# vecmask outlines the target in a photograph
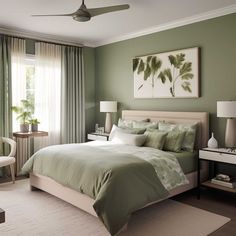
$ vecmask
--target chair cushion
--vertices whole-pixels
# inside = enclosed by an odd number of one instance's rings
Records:
[[[13,157],[4,156],[0,156],[0,167],[6,166],[11,164],[15,163],[15,158]]]

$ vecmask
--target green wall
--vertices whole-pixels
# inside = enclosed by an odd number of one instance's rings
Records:
[[[84,47],[84,55],[85,79],[85,110],[86,128],[86,132],[89,132],[94,131],[95,123],[95,49],[87,47]]]
[[[210,128],[215,134],[215,136],[223,145],[225,125],[225,119],[220,119],[216,117],[216,100],[236,100],[236,29],[235,25],[236,19],[236,14],[229,15],[173,29],[160,32],[153,34],[103,46],[96,48],[96,121],[104,126],[104,114],[99,113],[99,100],[117,100],[120,104],[119,111],[115,118],[119,117],[121,109],[161,110],[166,111],[206,111],[210,113]],[[133,92],[133,83],[132,58],[136,56],[156,53],[185,48],[196,47],[201,47],[201,97],[196,99],[134,99]]]

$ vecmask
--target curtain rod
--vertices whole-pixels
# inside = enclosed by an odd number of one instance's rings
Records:
[[[67,40],[58,40],[54,38],[53,38],[49,35],[44,35],[44,38],[42,35],[34,33],[29,33],[15,30],[11,30],[3,28],[0,27],[0,33],[3,34],[14,37],[17,37],[26,39],[30,39],[34,40],[39,41],[62,45],[81,47],[85,46],[84,45],[80,43],[65,41]]]

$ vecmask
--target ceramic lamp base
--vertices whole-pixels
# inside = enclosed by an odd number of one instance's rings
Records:
[[[225,138],[225,146],[228,148],[235,148],[236,146],[236,120],[232,118],[228,118],[230,119],[227,119],[226,129]]]
[[[111,113],[109,112],[106,113],[105,129],[105,133],[110,133],[110,132],[112,128],[112,120]]]

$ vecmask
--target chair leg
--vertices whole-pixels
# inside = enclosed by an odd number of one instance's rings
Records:
[[[10,166],[11,176],[13,184],[15,183],[15,177],[14,164],[11,164]]]

